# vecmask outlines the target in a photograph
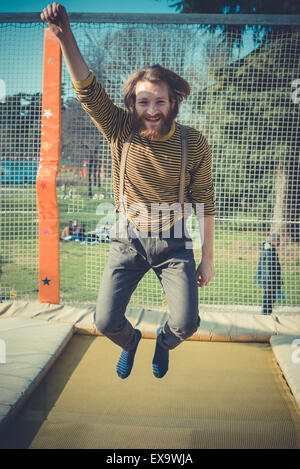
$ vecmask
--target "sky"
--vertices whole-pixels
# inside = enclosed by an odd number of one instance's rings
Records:
[[[63,0],[60,2],[70,12],[91,12],[124,13],[170,13],[176,14],[175,9],[168,6],[168,0],[83,0]],[[9,0],[11,1],[1,2],[0,7],[0,13],[9,12],[37,12],[42,11],[45,6],[53,1],[29,0]]]
[[[0,102],[5,95],[12,95],[19,92],[30,93],[41,92],[42,81],[43,48],[42,46],[44,25],[42,24],[37,24],[28,31],[28,23],[25,31],[25,26],[21,24],[17,30],[10,27],[6,27],[0,28]],[[168,6],[171,3],[175,3],[175,0],[63,0],[61,2],[69,13],[74,12],[101,13],[127,13],[178,14],[175,9]],[[52,0],[11,0],[8,2],[0,2],[0,13],[41,12]]]
[[[38,44],[39,37],[32,40],[33,46],[25,48],[24,52],[20,52],[20,58],[17,57],[16,48],[16,42],[23,43],[23,38],[20,31],[20,36],[15,35],[10,37],[8,30],[4,37],[0,35],[0,102],[5,94],[13,94],[20,91],[24,91],[33,92],[40,91],[40,78],[39,74],[34,74],[30,76],[26,77],[26,70],[31,70],[35,68],[35,64],[42,60],[42,49],[38,49],[34,47],[34,43]],[[168,7],[168,0],[62,0],[61,4],[65,6],[67,12],[118,13],[144,13],[177,14],[174,8]],[[0,13],[41,12],[52,0],[12,0],[4,2],[0,2]],[[33,62],[30,67],[27,66],[29,62]]]

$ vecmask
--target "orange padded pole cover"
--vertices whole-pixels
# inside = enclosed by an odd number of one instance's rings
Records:
[[[60,43],[48,27],[45,29],[44,42],[43,86],[42,107],[40,162],[37,177],[36,185],[39,221],[39,302],[45,303],[59,304],[59,218],[56,188],[56,177],[58,172],[60,157],[61,113],[61,71],[62,59]]]

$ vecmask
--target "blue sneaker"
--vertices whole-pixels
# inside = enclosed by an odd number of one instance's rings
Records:
[[[123,379],[127,378],[130,374],[132,369],[135,355],[139,342],[141,338],[141,332],[137,329],[135,329],[136,340],[136,344],[134,348],[133,349],[128,351],[124,350],[122,352],[117,364],[116,369],[118,376]]]
[[[160,378],[164,377],[168,370],[169,358],[169,350],[166,349],[161,346],[158,342],[158,340],[156,340],[156,344],[155,353],[153,358],[152,365],[153,373],[156,378]],[[162,329],[162,327],[160,327],[157,331],[157,339]]]

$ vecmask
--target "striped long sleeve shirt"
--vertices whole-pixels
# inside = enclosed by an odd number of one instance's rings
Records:
[[[168,134],[156,140],[150,140],[135,133],[127,156],[124,186],[124,192],[126,199],[126,205],[127,217],[134,221],[138,228],[149,230],[149,222],[151,225],[151,207],[156,204],[170,205],[178,203],[181,162],[181,148],[180,129],[175,120]],[[73,88],[80,103],[98,129],[101,131],[110,144],[112,159],[114,198],[117,206],[119,202],[120,163],[123,145],[132,130],[132,118],[131,114],[113,103],[102,86],[96,79],[94,74],[91,70],[89,75],[85,80],[72,82]],[[187,126],[188,156],[185,177],[185,202],[189,202],[195,208],[196,204],[203,204],[204,210],[204,215],[215,215],[214,190],[212,179],[212,170],[211,153],[207,140],[201,132]],[[160,230],[167,228],[164,223]]]

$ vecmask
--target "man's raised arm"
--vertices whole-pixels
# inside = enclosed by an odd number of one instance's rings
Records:
[[[128,134],[130,130],[128,122],[129,120],[128,113],[113,103],[100,83],[96,79],[93,70],[92,73],[82,56],[74,36],[71,30],[69,19],[65,7],[55,2],[46,7],[41,14],[41,18],[49,27],[55,36],[59,39],[62,52],[77,98],[81,103],[83,109],[90,117],[96,126],[109,142],[116,139],[125,130]]]
[[[72,82],[85,80],[88,76],[90,72],[88,67],[81,54],[74,36],[71,30],[69,19],[65,8],[60,4],[55,2],[48,5],[42,12],[40,16],[43,22],[47,23],[50,29],[59,40],[66,65],[70,75]]]

